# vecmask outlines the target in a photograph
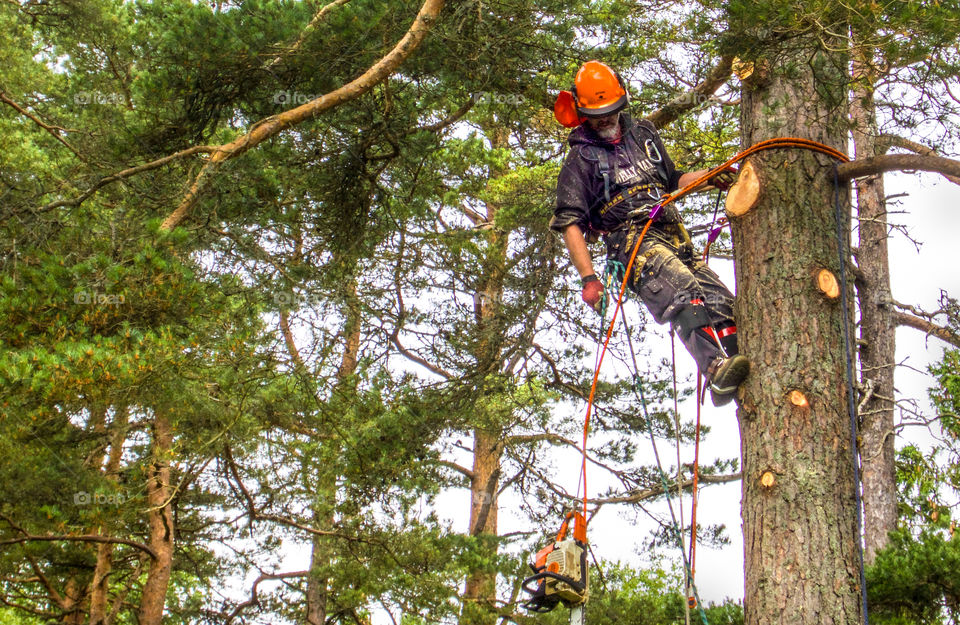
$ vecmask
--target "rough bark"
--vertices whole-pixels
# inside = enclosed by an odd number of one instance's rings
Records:
[[[62,600],[60,606],[64,612],[62,622],[66,625],[81,625],[84,621],[84,604],[87,596],[85,590],[74,575],[67,580],[64,588]]]
[[[112,556],[115,545],[108,543],[102,543],[97,546],[97,557],[93,576],[90,588],[90,598],[89,621],[90,625],[102,625],[106,621],[108,614],[108,602],[109,576],[112,570]],[[106,477],[112,481],[116,481],[122,455],[123,445],[126,438],[128,421],[128,410],[125,406],[117,409],[115,417],[111,425],[112,430],[109,454],[103,470]]]
[[[741,350],[753,360],[753,370],[741,388],[739,416],[742,437],[743,495],[742,507],[745,563],[745,624],[855,624],[861,623],[857,519],[840,302],[823,297],[811,276],[822,266],[840,275],[831,159],[808,150],[763,151],[751,159],[765,184],[759,204],[745,215],[732,220],[738,297],[736,307]],[[813,42],[745,82],[742,103],[742,143],[745,147],[777,136],[809,138],[843,151],[847,132],[843,64],[826,58]],[[793,390],[800,390],[809,402],[799,406],[789,399]],[[846,192],[840,194],[848,212]]]
[[[891,294],[888,243],[888,227],[882,174],[859,178],[855,183],[859,224],[858,265],[863,278],[857,283],[860,314],[860,343],[861,385],[874,390],[860,408],[861,455],[864,518],[865,562],[869,564],[874,560],[876,553],[886,545],[888,533],[897,526],[897,502],[894,437],[894,371],[896,346]],[[873,89],[874,85],[870,57],[855,58],[853,65],[853,96],[850,108],[854,148],[857,159],[876,156],[877,129]]]
[[[471,485],[470,536],[497,536],[499,472],[503,449],[500,440],[499,432],[491,432],[478,429],[474,432],[474,447]],[[495,604],[496,594],[496,574],[483,570],[479,570],[468,574],[464,594],[464,609],[461,619],[461,625],[489,625],[496,622]]]
[[[142,592],[141,604],[138,613],[138,625],[161,625],[167,591],[172,569],[175,532],[171,498],[172,493],[170,456],[173,434],[168,416],[158,411],[153,422],[152,458],[146,487],[149,545],[157,557],[151,561]]]

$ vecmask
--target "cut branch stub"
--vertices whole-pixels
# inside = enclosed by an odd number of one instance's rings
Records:
[[[760,481],[762,486],[766,488],[770,488],[774,485],[776,481],[774,473],[767,471],[762,474]]]
[[[800,390],[794,390],[789,393],[789,399],[791,403],[795,406],[799,408],[805,408],[809,407],[809,403],[805,395]]]
[[[830,271],[826,269],[819,269],[816,274],[816,279],[817,287],[827,298],[836,299],[840,294],[840,290],[839,283],[835,275]]]
[[[726,199],[726,212],[729,217],[737,217],[746,213],[758,203],[761,193],[761,182],[756,170],[751,161],[742,166],[736,183],[729,189]]]

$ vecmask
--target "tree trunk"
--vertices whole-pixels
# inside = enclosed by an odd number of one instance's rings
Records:
[[[308,625],[324,625],[326,620],[329,587],[329,579],[323,572],[332,565],[335,554],[330,544],[330,537],[313,535],[312,539],[310,573],[307,579],[306,604],[306,621]],[[355,276],[347,280],[345,298],[344,351],[336,375],[336,386],[340,389],[352,389],[351,378],[356,370],[358,361],[362,326],[361,310],[357,295],[357,280]],[[336,520],[331,512],[336,500],[337,476],[336,471],[331,467],[320,467],[317,486],[317,503],[314,508],[313,520],[316,527],[326,529],[333,528]]]
[[[865,562],[872,563],[877,552],[886,545],[889,532],[897,526],[897,502],[894,437],[894,405],[895,325],[892,317],[888,247],[888,229],[882,173],[855,181],[859,222],[859,251],[857,259],[863,278],[858,284],[859,307],[861,316],[860,339],[861,385],[869,395],[860,412],[865,549]],[[874,97],[874,77],[870,68],[871,58],[855,59],[853,66],[854,85],[851,106],[852,132],[856,158],[875,157],[877,132]]]
[[[84,586],[78,582],[76,576],[72,576],[68,578],[64,588],[63,599],[61,606],[64,612],[63,621],[64,625],[81,625],[84,621],[84,603],[87,597]]]
[[[827,623],[853,625],[861,622],[857,519],[840,300],[825,297],[816,284],[815,275],[824,266],[840,278],[831,159],[806,150],[766,151],[751,159],[764,186],[756,208],[733,220],[738,299],[736,308],[741,350],[753,360],[753,370],[740,391],[742,403],[738,413],[742,435],[743,485],[742,507],[745,557],[745,624],[750,625]],[[832,52],[830,59],[813,44],[744,82],[742,106],[742,139],[744,147],[779,135],[814,139],[845,152],[847,126],[844,66]],[[844,215],[848,215],[847,193],[843,191]],[[842,232],[850,232],[846,218]]]
[[[306,601],[306,624],[311,625],[324,625],[326,621],[329,591],[329,579],[326,572],[330,567],[335,556],[329,537],[313,535],[311,542],[311,553],[310,572],[307,578]],[[313,515],[313,526],[322,529],[328,529],[334,526],[335,519],[332,513],[328,512],[333,507],[336,493],[335,472],[321,472],[317,486],[317,502],[314,506]]]
[[[109,578],[112,568],[112,556],[114,544],[102,543],[97,546],[97,558],[90,589],[90,602],[89,621],[90,625],[103,625],[107,617]],[[126,407],[116,408],[115,417],[111,425],[112,431],[109,454],[103,471],[106,477],[115,482],[122,456],[123,446],[126,439],[129,412]]]
[[[489,432],[479,429],[474,432],[473,476],[471,483],[470,535],[478,537],[485,535],[497,536],[499,472],[503,449],[499,432]],[[461,625],[489,625],[496,622],[495,604],[496,596],[496,573],[476,569],[468,575],[465,587],[464,600],[464,609],[461,619]]]
[[[160,411],[154,417],[152,459],[146,487],[148,510],[149,545],[158,556],[156,560],[152,560],[144,586],[138,616],[139,625],[161,625],[169,581],[172,571],[174,536],[173,512],[171,499],[172,493],[170,455],[173,437],[172,429],[167,416]]]
[[[478,337],[476,352],[476,369],[478,377],[482,379],[489,375],[500,375],[500,350],[502,329],[496,324],[503,295],[509,234],[494,228],[485,231],[487,246],[474,307]],[[497,536],[498,492],[504,433],[501,427],[503,414],[477,414],[478,425],[474,431],[473,460],[471,484],[470,536]],[[461,625],[493,625],[496,621],[496,573],[477,569],[469,574],[466,581]],[[508,147],[509,131],[491,120],[483,127],[493,149]],[[485,202],[487,223],[494,223],[499,206],[492,202]],[[491,180],[506,172],[495,166],[490,173]],[[497,545],[491,542],[491,558],[496,556]],[[488,392],[484,382],[482,393]]]

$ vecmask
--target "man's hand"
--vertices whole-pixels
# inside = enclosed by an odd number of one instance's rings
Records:
[[[584,302],[591,306],[598,314],[602,309],[602,303],[604,295],[604,287],[602,282],[598,279],[596,275],[592,274],[581,279],[582,285],[582,291],[581,296]]]
[[[734,164],[718,173],[709,179],[708,183],[721,191],[727,191],[736,181],[739,174],[739,170],[736,164]]]

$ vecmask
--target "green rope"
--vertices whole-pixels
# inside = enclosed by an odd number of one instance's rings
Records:
[[[604,293],[600,313],[600,324],[597,338],[598,342],[602,342],[605,325],[605,317],[610,299],[607,294],[610,293],[610,289],[620,284],[625,273],[625,267],[622,263],[612,258],[608,258],[602,275],[602,279],[604,287]]]

